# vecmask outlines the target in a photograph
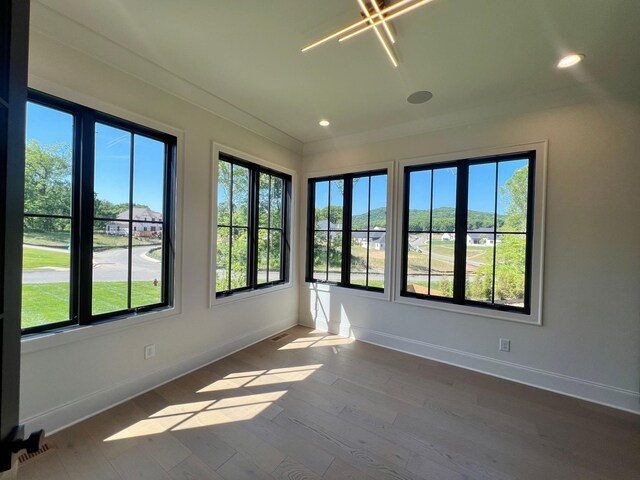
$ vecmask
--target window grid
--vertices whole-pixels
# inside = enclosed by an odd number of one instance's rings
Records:
[[[214,259],[215,269],[216,297],[225,297],[241,291],[247,291],[282,284],[288,282],[288,260],[289,252],[288,235],[289,210],[291,182],[290,176],[232,156],[227,154],[221,153],[218,160],[219,164],[218,173],[218,191],[220,191],[220,163],[226,163],[230,165],[229,210],[229,224],[225,224],[216,222],[218,236],[221,229],[229,229],[229,245],[227,251],[226,270],[227,274],[226,289],[218,290],[219,280],[217,272],[218,258]],[[233,219],[233,196],[234,174],[235,168],[242,168],[248,171],[247,214],[247,225],[236,225]],[[233,241],[234,231],[245,230],[247,234],[246,265],[246,278],[245,285],[240,287],[232,287]],[[274,177],[280,179],[282,183],[282,194],[280,208],[280,227],[272,227],[271,202],[273,197],[271,191]],[[260,175],[269,175],[268,215],[267,227],[260,226]],[[271,238],[273,232],[278,232],[280,236],[280,265],[278,278],[274,280],[270,278]],[[258,278],[259,272],[259,237],[260,231],[267,231],[267,246],[268,252],[267,261],[266,282],[260,282]]]
[[[170,307],[173,302],[173,215],[172,203],[174,195],[175,157],[176,138],[170,135],[34,90],[29,90],[28,102],[73,116],[73,139],[71,143],[71,215],[49,215],[26,211],[23,218],[52,218],[70,221],[69,241],[70,261],[70,272],[69,289],[70,293],[69,316],[67,320],[44,323],[23,328],[22,333],[29,334],[74,325],[88,325],[98,321],[113,320],[129,315]],[[94,182],[95,127],[98,123],[126,130],[132,138],[138,135],[160,142],[164,144],[162,196],[164,206],[163,221],[151,222],[162,226],[163,230],[161,246],[163,252],[161,281],[162,285],[160,302],[131,307],[130,293],[131,285],[131,239],[127,243],[127,308],[96,314],[92,312],[93,291],[92,267],[94,221],[113,221],[113,218],[95,217]],[[130,236],[134,219],[118,220],[129,224]]]
[[[375,176],[387,176],[387,170],[378,170],[380,171],[360,172],[328,177],[312,178],[308,180],[307,250],[306,267],[306,281],[310,283],[323,283],[336,284],[343,287],[375,291],[384,291],[384,288],[370,286],[369,278],[371,218],[371,178]],[[351,251],[353,233],[367,233],[367,248],[365,278],[365,285],[359,285],[351,282]],[[353,179],[367,178],[369,182],[367,193],[367,230],[352,229]],[[331,229],[331,186],[332,182],[343,182],[344,190],[342,197],[342,216],[341,229]],[[327,226],[324,230],[317,228],[315,215],[317,186],[325,181],[328,185],[327,204]],[[330,252],[332,234],[342,236],[340,244],[341,258],[340,281],[329,281]],[[315,249],[317,234],[327,234],[327,239],[324,278],[318,278],[315,262]],[[384,230],[375,230],[387,234],[386,226]]]
[[[432,165],[405,167],[403,217],[403,247],[401,296],[421,298],[439,301],[528,314],[530,309],[531,262],[533,243],[533,218],[535,170],[535,152],[522,152],[524,153],[503,155],[488,158],[463,160]],[[492,283],[491,302],[466,299],[466,258],[467,252],[466,237],[470,232],[467,221],[469,180],[469,166],[495,163],[495,176],[493,230],[484,232],[493,239],[492,265]],[[458,167],[458,188],[456,194],[456,222],[454,264],[454,279],[453,298],[443,297],[431,294],[431,285],[433,236],[433,195],[434,177],[433,173],[436,169]],[[409,221],[409,201],[411,172],[431,171],[429,248],[429,294],[424,294],[408,291],[408,243],[410,234],[427,233],[408,229]],[[524,232],[502,230],[498,228],[498,180],[500,164],[516,160],[527,160],[527,190],[526,227]],[[496,282],[496,267],[498,263],[498,235],[517,235],[525,238],[524,306],[515,306],[495,302]]]
[[[283,215],[284,211],[281,203],[279,223],[280,227],[272,227],[272,204],[273,198],[272,194],[274,183],[274,176],[270,174],[260,173],[260,175],[267,175],[269,178],[269,185],[267,201],[267,220],[266,227],[262,226],[258,226],[258,231],[267,231],[266,281],[261,283],[258,279],[258,284],[268,284],[275,281],[276,282],[281,281],[283,277],[282,273],[282,253],[280,257],[280,267],[278,273],[278,278],[274,280],[271,279],[271,254],[272,232],[278,232],[280,235],[280,241],[281,245],[284,237],[283,220]],[[260,238],[259,232],[257,237]],[[284,188],[282,192],[284,196]]]

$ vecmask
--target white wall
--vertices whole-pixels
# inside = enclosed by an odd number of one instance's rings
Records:
[[[42,90],[137,120],[165,126],[178,134],[181,167],[182,223],[181,253],[182,273],[181,314],[140,323],[127,320],[23,342],[20,417],[29,427],[45,428],[50,432],[205,363],[297,323],[298,295],[295,279],[291,288],[209,309],[209,263],[210,179],[212,140],[292,170],[299,168],[300,156],[262,137],[179,99],[39,34],[34,32],[31,37],[30,66],[30,86]],[[156,343],[157,357],[144,361],[143,346]]]
[[[638,389],[640,378],[640,214],[640,169],[636,161],[640,147],[640,110],[613,102],[587,104],[531,114],[518,118],[456,128],[309,155],[303,158],[275,143],[34,32],[31,39],[30,83],[33,87],[150,122],[176,131],[181,142],[182,228],[182,280],[181,313],[145,322],[119,322],[23,343],[21,401],[21,419],[29,427],[45,428],[50,432],[155,385],[301,321],[307,324],[352,333],[358,338],[639,412]],[[472,149],[507,146],[549,140],[543,326],[539,327],[397,304],[388,301],[335,293],[313,294],[305,283],[296,284],[304,267],[304,221],[298,221],[298,263],[293,288],[208,309],[208,290],[211,141],[215,141],[301,173]],[[511,338],[512,353],[497,352],[498,337]],[[151,342],[157,345],[157,357],[143,361],[143,347]],[[302,190],[298,210],[304,214],[306,206]]]
[[[345,292],[317,293],[301,282],[300,295],[300,322],[337,332],[351,333],[357,338],[633,411],[640,413],[639,395],[640,369],[640,200],[640,107],[609,99],[528,114],[519,117],[454,128],[386,141],[332,149],[327,141],[325,151],[304,155],[304,173],[393,160],[471,150],[508,146],[548,140],[548,164],[545,255],[544,263],[542,327],[392,303],[386,299],[374,300]],[[511,353],[498,352],[498,337],[511,338]],[[301,227],[299,276],[304,279],[303,251],[304,231]]]

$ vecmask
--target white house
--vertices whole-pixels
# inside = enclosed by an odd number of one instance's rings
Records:
[[[163,218],[162,213],[155,212],[147,207],[134,207],[132,212],[133,228],[133,232],[134,236],[141,236],[160,237],[162,234],[162,223],[150,223],[153,222],[162,222]],[[108,235],[120,235],[125,236],[129,234],[129,209],[117,215],[117,220],[107,222],[105,230]]]

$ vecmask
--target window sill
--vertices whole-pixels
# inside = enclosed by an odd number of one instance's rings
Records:
[[[542,326],[540,315],[533,313],[529,314],[523,314],[519,313],[488,309],[485,308],[447,303],[425,299],[412,298],[398,295],[394,302],[396,303],[457,313],[474,316],[526,324],[537,326]]]
[[[383,292],[354,288],[345,287],[333,284],[321,283],[312,283],[306,282],[310,291],[333,293],[343,295],[350,295],[385,301],[392,301],[387,287]]]
[[[89,325],[74,325],[38,333],[29,334],[22,337],[21,342],[21,355],[28,354],[69,344],[75,342],[94,338],[103,335],[112,334],[158,320],[180,316],[181,312],[177,307],[168,307],[161,310],[152,311],[103,321]]]
[[[283,284],[243,292],[239,292],[223,297],[217,297],[214,292],[211,293],[210,308],[213,308],[227,304],[236,302],[271,293],[286,290],[292,288],[293,284],[291,281]]]

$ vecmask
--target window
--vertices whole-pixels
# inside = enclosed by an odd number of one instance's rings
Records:
[[[25,334],[64,326],[78,325],[171,306],[173,302],[173,210],[176,138],[57,98],[31,91],[27,105],[24,225],[22,327]],[[145,222],[153,231],[140,223],[152,216],[158,220]]]
[[[385,259],[387,231],[387,174],[384,170],[322,178],[310,179],[308,185],[308,212],[307,281],[331,283],[346,287],[378,291],[384,291],[385,271]]]
[[[530,298],[535,152],[526,153],[410,167],[405,168],[405,192],[403,218],[402,282],[401,295],[530,314]]]
[[[237,292],[254,290],[288,282],[289,246],[289,208],[291,193],[291,176],[221,153],[218,162],[217,195],[217,242],[215,268],[215,289],[217,297],[224,297]]]

